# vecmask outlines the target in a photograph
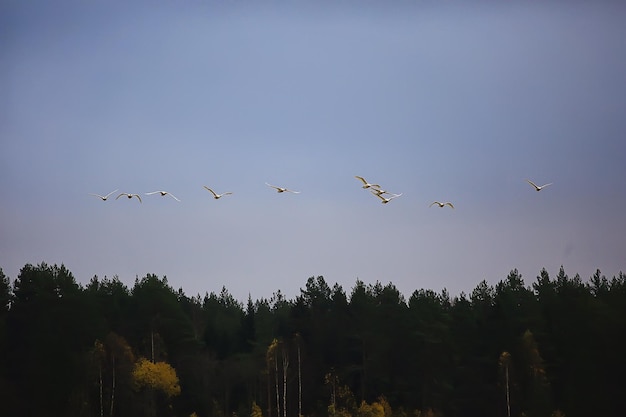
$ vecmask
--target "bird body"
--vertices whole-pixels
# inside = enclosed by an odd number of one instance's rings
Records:
[[[117,189],[113,191],[104,196],[98,194],[90,193],[90,195],[96,196],[100,198],[102,201],[106,201],[109,197],[110,196],[114,193],[118,191]]]
[[[156,191],[152,192],[146,193],[146,195],[161,194],[159,195],[164,196],[168,195],[177,201],[181,202],[180,201],[180,200],[172,194],[166,191]]]
[[[430,207],[434,205],[438,205],[441,209],[442,208],[447,205],[454,209],[454,207],[452,203],[448,202],[443,203],[438,201],[435,201],[428,206]]]
[[[133,198],[131,197],[135,197],[139,200],[140,204],[142,201],[140,196],[138,195],[140,194],[122,193],[116,197],[116,200],[120,198],[118,197],[125,196],[129,199]]]
[[[372,188],[370,191],[376,195],[378,196],[386,194],[393,195],[393,193],[391,193],[385,190],[383,190],[379,188]]]
[[[526,181],[532,186],[534,187],[536,191],[540,191],[544,188],[548,186],[554,184],[552,183],[545,184],[541,186],[536,185],[534,182],[533,182],[527,179]]]
[[[398,194],[390,194],[392,195],[388,198],[385,198],[382,194],[382,193],[379,194],[373,191],[371,191],[373,195],[374,195],[381,199],[382,200],[381,202],[382,204],[386,204],[390,202],[392,200],[402,195],[402,193]]]
[[[266,182],[265,184],[270,187],[276,189],[277,192],[279,193],[288,192],[297,194],[301,192],[298,191],[295,191],[282,187],[275,186],[270,184]]]
[[[234,193],[230,192],[227,192],[220,194],[215,193],[212,189],[206,186],[202,186],[211,193],[213,194],[214,198],[214,199],[218,199],[226,195],[230,195]]]
[[[355,178],[359,179],[363,184],[362,188],[366,189],[369,188],[380,188],[380,185],[376,184],[371,184],[367,182],[364,178],[359,176],[355,176]]]

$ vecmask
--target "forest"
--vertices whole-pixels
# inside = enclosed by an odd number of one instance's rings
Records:
[[[26,264],[13,280],[0,271],[0,416],[45,416],[308,417],[398,417],[623,416],[626,405],[626,274],[607,278],[598,271],[586,280],[566,275],[563,266],[553,279],[544,268],[528,285],[516,269],[493,286],[482,280],[470,293],[451,297],[449,292],[418,289],[406,299],[393,284],[355,282],[350,290],[326,282],[322,276],[308,278],[296,299],[286,299],[278,289],[269,299],[238,301],[224,288],[218,293],[190,296],[170,286],[166,277],[147,274],[128,287],[117,278],[94,277],[85,285],[79,284],[65,265]]]

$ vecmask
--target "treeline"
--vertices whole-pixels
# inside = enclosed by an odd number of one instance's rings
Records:
[[[416,290],[407,300],[392,283],[368,285],[358,280],[348,294],[340,285],[329,286],[322,277],[311,277],[296,298],[288,301],[278,290],[271,298],[240,303],[224,287],[220,293],[189,297],[180,289],[175,291],[164,277],[148,274],[129,288],[117,278],[93,278],[85,287],[77,283],[69,269],[44,264],[24,266],[12,282],[0,271],[0,416],[119,416],[306,417],[543,416],[622,416],[626,407],[626,274],[608,279],[598,271],[584,283],[578,275],[570,279],[562,268],[553,280],[545,270],[528,286],[516,269],[493,287],[483,281],[470,293],[451,298],[447,291]]]

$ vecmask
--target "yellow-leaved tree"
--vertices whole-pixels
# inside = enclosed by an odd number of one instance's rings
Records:
[[[160,391],[169,398],[180,394],[181,390],[176,372],[172,366],[165,362],[158,362],[154,363],[142,357],[136,363],[133,372],[133,383],[138,390],[146,387]]]
[[[358,417],[385,417],[385,412],[384,408],[382,404],[378,402],[374,402],[370,405],[363,401],[362,402],[358,409],[357,414]]]
[[[276,401],[277,417],[280,417],[280,401],[278,368],[277,351],[279,343],[277,339],[274,338],[268,348],[266,354],[267,369],[268,381],[268,417],[272,416],[271,404],[270,399],[270,385],[269,381],[271,373],[271,366],[273,363],[274,367],[275,383]]]

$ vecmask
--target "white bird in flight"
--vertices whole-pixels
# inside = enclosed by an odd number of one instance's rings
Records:
[[[92,193],[89,194],[95,196],[96,196],[103,200],[104,201],[106,201],[110,195],[111,196],[114,193],[118,191],[118,189],[117,189],[113,191],[104,196],[98,194]]]
[[[380,194],[377,193],[373,191],[371,191],[373,195],[374,195],[381,199],[382,200],[381,202],[382,204],[386,204],[390,202],[392,200],[402,195],[402,193],[398,194],[390,194],[392,195],[388,198],[383,197],[382,193]]]
[[[450,202],[443,202],[435,201],[428,206],[431,207],[434,205],[438,205],[438,207],[442,208],[446,206],[447,205],[454,209],[454,205]]]
[[[278,193],[289,192],[299,194],[297,193],[301,193],[299,191],[295,191],[287,189],[287,188],[275,186],[270,184],[266,182],[265,184],[270,187],[276,189]]]
[[[139,195],[140,194],[121,193],[116,197],[116,201],[119,197],[123,196],[127,196],[128,199],[130,199],[133,197],[137,197],[137,198],[141,204],[142,201],[141,198]]]
[[[164,196],[168,195],[176,200],[180,202],[180,200],[172,194],[166,191],[156,191],[152,192],[146,193],[146,195],[161,194],[159,195]]]
[[[371,184],[367,182],[364,178],[359,176],[355,176],[355,178],[359,179],[364,185],[361,187],[365,189],[372,187],[373,188],[380,188],[380,185],[376,184]]]
[[[378,196],[386,194],[393,195],[395,194],[389,192],[385,190],[383,190],[379,188],[372,188],[370,191],[376,195]]]
[[[454,209],[454,207],[452,203],[451,202],[447,202],[443,203],[438,201],[435,201],[428,206],[431,207],[434,205],[438,205],[441,209],[442,208],[447,205]]]
[[[527,179],[526,181],[532,186],[534,187],[536,191],[540,191],[544,188],[548,186],[554,184],[552,183],[545,184],[541,186],[536,185],[534,182],[533,182]]]
[[[211,193],[213,194],[214,198],[214,199],[218,199],[222,197],[222,196],[234,194],[231,192],[227,192],[220,194],[215,193],[212,189],[206,186],[202,186]]]

